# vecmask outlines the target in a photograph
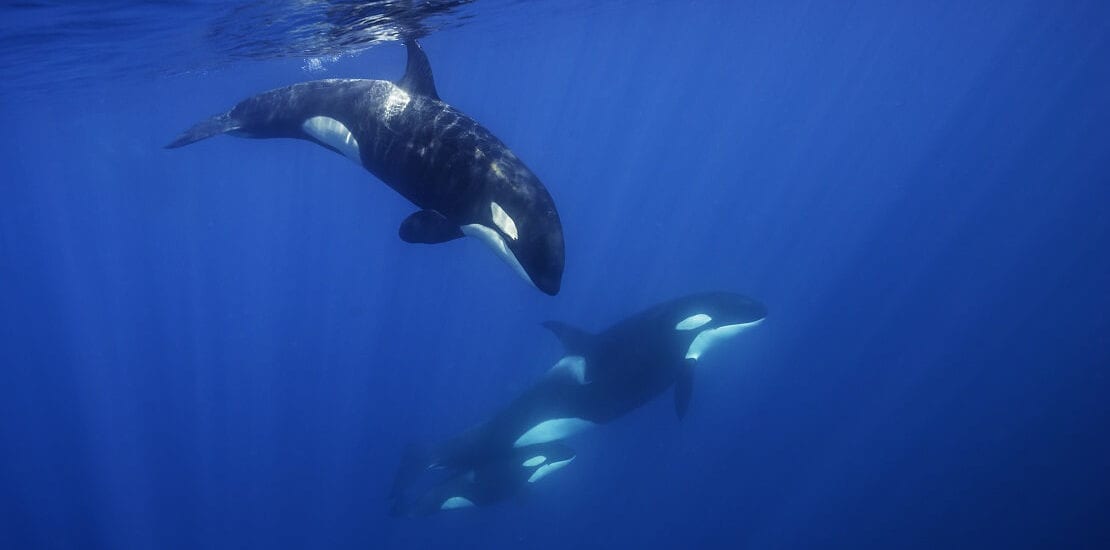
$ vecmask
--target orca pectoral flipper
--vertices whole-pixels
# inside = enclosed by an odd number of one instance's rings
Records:
[[[407,217],[402,223],[399,229],[399,235],[402,240],[409,243],[437,244],[465,236],[459,227],[435,210],[421,210]]]
[[[228,112],[223,114],[214,116],[193,126],[181,134],[173,141],[164,147],[168,149],[178,148],[213,136],[233,131],[239,128],[240,124],[229,116]]]
[[[694,374],[694,370],[696,365],[696,360],[691,358],[684,359],[684,365],[680,368],[679,373],[674,385],[674,399],[675,411],[679,419],[683,419],[689,407],[692,396]]]

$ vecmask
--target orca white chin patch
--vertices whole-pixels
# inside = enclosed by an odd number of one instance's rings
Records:
[[[532,457],[524,461],[522,464],[523,467],[531,467],[536,466],[543,463],[546,459],[546,457],[542,455],[537,455],[539,456]]]
[[[455,496],[447,499],[443,502],[440,508],[442,510],[447,510],[471,507],[473,507],[474,503],[465,497]]]
[[[540,444],[563,439],[592,427],[595,423],[579,418],[559,418],[543,421],[525,432],[513,444],[514,448],[518,448],[536,444]]]
[[[584,357],[580,356],[566,356],[561,359],[552,367],[551,372],[568,376],[580,385],[585,385],[590,383],[586,374],[586,361]]]
[[[302,125],[302,129],[310,136],[336,150],[360,165],[362,164],[360,156],[358,142],[346,126],[338,120],[325,116],[317,116],[307,119]]]
[[[729,339],[748,329],[758,325],[764,320],[760,319],[753,322],[727,325],[704,330],[697,335],[691,343],[685,357],[688,359],[698,359],[707,350],[721,341]]]
[[[562,468],[569,464],[576,457],[572,457],[562,461],[557,461],[542,465],[534,471],[527,481],[531,483],[538,481],[549,474]]]
[[[461,231],[468,236],[474,237],[483,242],[491,248],[507,263],[514,269],[514,271],[526,281],[535,286],[531,279],[513,253],[508,247],[505,241],[495,230],[480,224],[468,224],[460,227]]]
[[[712,319],[709,315],[702,313],[697,313],[699,314],[692,315],[684,319],[675,325],[675,329],[681,331],[692,330],[700,327],[711,321]]]

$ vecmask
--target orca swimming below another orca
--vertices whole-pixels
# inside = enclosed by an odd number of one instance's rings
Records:
[[[166,146],[175,149],[221,133],[250,138],[296,138],[315,142],[358,163],[421,209],[402,221],[398,235],[407,242],[435,244],[470,235],[486,243],[529,283],[550,296],[559,293],[564,265],[564,243],[560,220],[553,201],[545,187],[529,168],[485,127],[439,99],[426,55],[414,40],[406,40],[408,58],[405,76],[398,82],[358,79],[334,79],[306,82],[268,91],[244,100],[228,111],[195,125]]]
[[[529,486],[570,464],[575,458],[574,450],[556,441],[513,449],[511,452],[491,460],[472,469],[460,472],[450,472],[448,476],[425,490],[414,499],[406,499],[404,495],[395,494],[390,513],[395,516],[421,516],[430,515],[441,511],[491,505],[508,499],[524,490]]]
[[[764,305],[748,297],[727,292],[710,292],[687,296],[660,304],[624,320],[595,335],[556,321],[543,324],[563,342],[566,353],[546,375],[488,420],[451,439],[420,452],[410,453],[403,459],[394,481],[393,495],[400,494],[427,469],[447,469],[454,472],[474,470],[523,448],[561,440],[593,426],[611,421],[641,406],[673,386],[675,410],[680,419],[686,414],[692,394],[694,374],[699,360],[711,347],[761,323],[768,312]]]

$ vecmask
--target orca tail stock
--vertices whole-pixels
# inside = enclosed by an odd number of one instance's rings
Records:
[[[228,112],[223,114],[217,115],[196,124],[182,133],[170,143],[165,146],[166,149],[172,149],[181,147],[211,137],[233,131],[240,128],[240,124],[232,118]]]

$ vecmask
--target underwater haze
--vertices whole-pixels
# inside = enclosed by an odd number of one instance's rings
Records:
[[[213,2],[6,2],[0,12],[0,548],[1105,548],[1110,546],[1110,7],[1105,1],[800,2],[703,0],[611,1]],[[326,149],[299,141],[216,138],[175,151],[162,148],[185,128],[263,90],[321,78],[399,79],[405,70],[405,33],[419,33],[441,97],[492,130],[542,179],[558,207],[566,243],[566,267],[557,297],[537,292],[474,238],[431,246],[401,242],[397,226],[416,208],[362,168]],[[676,420],[669,393],[614,422],[567,440],[577,453],[574,463],[504,503],[416,518],[390,518],[387,494],[406,445],[443,439],[482,421],[540,378],[562,355],[561,345],[539,323],[555,319],[596,332],[658,302],[709,289],[741,293],[767,304],[767,320],[701,359],[687,416]]]

